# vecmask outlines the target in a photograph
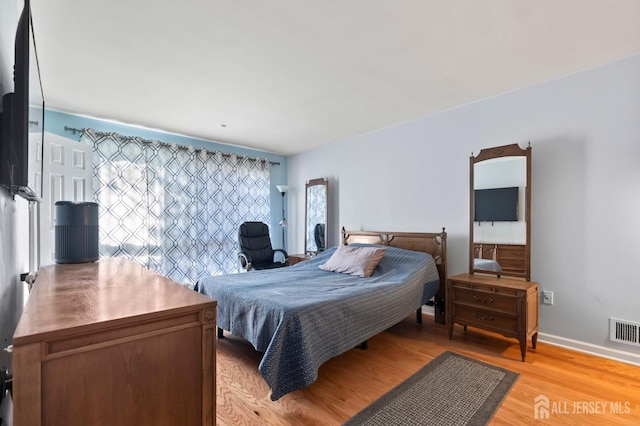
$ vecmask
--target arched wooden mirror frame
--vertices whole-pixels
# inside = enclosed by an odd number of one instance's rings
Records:
[[[327,247],[327,232],[328,228],[327,224],[328,216],[328,181],[324,178],[318,178],[307,181],[305,187],[305,240],[304,244],[305,250],[305,255],[311,254],[313,255],[325,250]],[[321,238],[324,243],[324,247],[318,247],[316,240],[316,225],[323,225]],[[324,195],[324,202],[319,202],[317,197]],[[318,208],[323,205],[324,209]]]
[[[469,269],[469,274],[480,273],[501,276],[520,277],[529,281],[531,274],[530,260],[531,244],[531,148],[529,144],[526,149],[521,149],[518,144],[513,144],[502,146],[484,149],[475,158],[472,153],[470,159],[470,212]],[[475,268],[474,261],[476,257],[474,242],[474,222],[475,196],[474,173],[474,166],[478,163],[504,157],[525,157],[526,163],[526,180],[524,200],[525,239],[524,250],[524,267],[523,271],[511,271],[507,270],[495,271]]]

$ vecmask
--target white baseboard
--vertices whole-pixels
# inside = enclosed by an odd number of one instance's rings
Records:
[[[538,337],[538,341],[549,344],[608,359],[633,365],[640,366],[640,354],[629,352],[588,343],[566,338],[545,333],[539,332]],[[434,310],[433,306],[422,306],[423,314],[434,316]]]
[[[609,359],[633,365],[640,366],[640,354],[605,347],[593,344],[570,339],[541,332],[538,335],[538,341],[557,346]]]

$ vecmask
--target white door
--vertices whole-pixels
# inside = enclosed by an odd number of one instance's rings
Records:
[[[53,263],[54,257],[54,206],[56,201],[93,201],[92,176],[92,150],[90,146],[68,138],[45,132],[44,139],[43,166],[43,194],[40,212],[40,226],[41,234],[40,257],[42,265]]]

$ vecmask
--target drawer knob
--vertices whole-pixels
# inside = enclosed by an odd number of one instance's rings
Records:
[[[474,317],[487,321],[491,321],[495,319],[494,318],[493,316],[489,316],[483,315],[477,313],[473,313]]]
[[[492,303],[495,301],[493,300],[495,299],[491,298],[486,299],[480,298],[474,295],[473,298],[474,301],[482,303]]]

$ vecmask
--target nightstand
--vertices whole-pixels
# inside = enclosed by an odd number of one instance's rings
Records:
[[[309,259],[312,257],[308,254],[293,254],[288,256],[288,262],[289,266],[295,265],[295,264]]]
[[[536,348],[538,329],[538,283],[507,278],[481,275],[459,274],[448,279],[446,289],[446,320],[449,330],[449,338],[453,338],[453,330],[454,322],[463,325],[466,332],[467,326],[472,326],[499,333],[507,337],[514,337],[519,340],[522,360],[525,361],[527,341],[531,337],[533,349]]]

